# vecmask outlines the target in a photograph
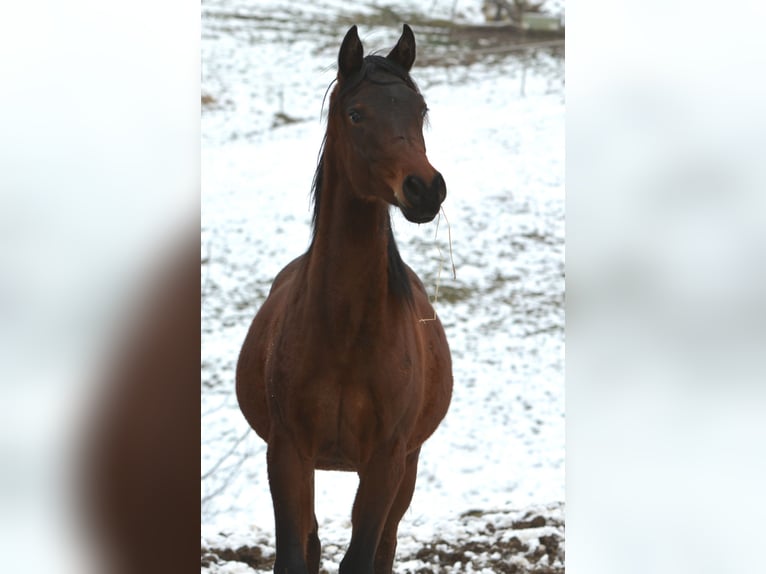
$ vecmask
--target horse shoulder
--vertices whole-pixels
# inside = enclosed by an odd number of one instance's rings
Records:
[[[434,316],[434,311],[430,301],[430,298],[424,285],[418,276],[409,266],[405,264],[406,271],[411,285],[413,297],[413,305],[420,318],[429,318]]]
[[[272,283],[270,294],[278,290],[282,285],[290,280],[303,262],[305,258],[305,254],[294,259],[283,268],[275,277]]]

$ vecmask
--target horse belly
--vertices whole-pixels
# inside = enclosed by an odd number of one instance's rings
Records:
[[[269,347],[264,342],[256,318],[243,345],[237,364],[236,373],[236,392],[240,409],[250,425],[263,440],[268,440],[270,420],[266,397],[266,388],[264,374],[264,366]]]
[[[443,328],[439,320],[424,324],[424,358],[426,366],[423,377],[423,397],[416,427],[410,439],[410,449],[423,444],[436,430],[446,414],[451,400],[453,385],[451,358],[449,348]]]

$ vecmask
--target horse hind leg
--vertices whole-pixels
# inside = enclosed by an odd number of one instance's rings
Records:
[[[267,456],[269,481],[274,508],[276,537],[276,558],[274,568],[274,574],[315,574],[316,570],[309,571],[307,561],[314,567],[315,561],[318,569],[318,537],[316,537],[316,521],[313,514],[313,482],[314,472],[313,465],[301,456],[290,440],[276,438],[273,433],[268,445]]]
[[[373,574],[376,552],[386,522],[402,481],[405,465],[405,455],[403,446],[397,443],[378,450],[359,473],[360,481],[352,512],[352,535],[349,547],[340,565],[339,574]]]
[[[420,448],[407,456],[404,475],[386,521],[376,553],[374,567],[374,574],[391,574],[397,545],[397,537],[398,525],[411,502],[414,491],[417,473],[417,468]]]

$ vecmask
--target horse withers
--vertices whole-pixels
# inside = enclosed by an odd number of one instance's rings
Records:
[[[357,471],[360,483],[353,506],[351,543],[340,565],[340,574],[387,574],[392,572],[398,525],[413,496],[421,445],[433,433],[447,412],[452,390],[451,356],[445,334],[419,278],[401,259],[392,231],[388,207],[397,206],[411,223],[433,221],[447,193],[442,175],[428,162],[422,130],[428,107],[409,74],[415,58],[415,38],[408,25],[388,56],[365,55],[355,26],[348,31],[339,50],[337,81],[331,93],[326,133],[313,184],[313,237],[307,252],[291,262],[276,276],[267,299],[255,317],[241,349],[236,374],[237,399],[245,418],[267,445],[268,474],[275,515],[277,574],[317,574],[321,552],[314,509],[314,469]]]

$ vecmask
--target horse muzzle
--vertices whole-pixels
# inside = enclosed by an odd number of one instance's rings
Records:
[[[432,221],[437,214],[446,196],[446,184],[441,174],[438,171],[429,184],[417,175],[408,175],[401,186],[405,202],[399,201],[399,206],[406,219],[415,223],[424,223]]]

